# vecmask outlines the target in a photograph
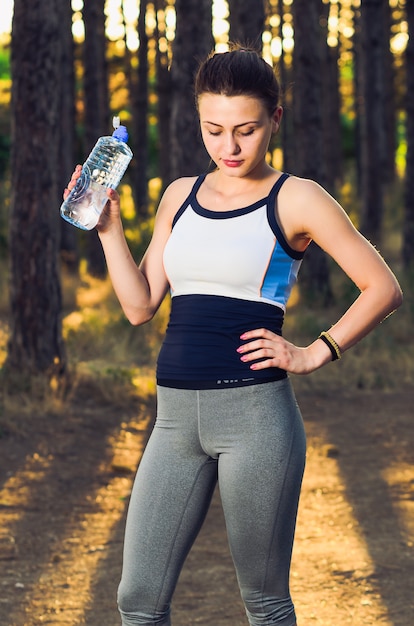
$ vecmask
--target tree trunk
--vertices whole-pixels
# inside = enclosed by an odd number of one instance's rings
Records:
[[[322,81],[322,70],[321,38],[323,34],[319,22],[321,4],[320,0],[293,0],[293,14],[295,38],[294,58],[294,115],[295,143],[295,173],[302,177],[315,180],[324,186],[326,185],[326,176],[323,159]],[[301,273],[302,279],[301,284],[302,292],[306,299],[327,304],[332,300],[332,296],[327,259],[325,253],[313,242],[308,249]]]
[[[406,129],[407,147],[405,180],[404,209],[405,207],[403,237],[403,248],[402,253],[404,266],[408,269],[414,267],[414,3],[409,1],[406,5],[406,11],[408,26],[409,38],[406,50],[405,58],[406,72],[406,100],[405,104],[406,112]]]
[[[66,362],[61,331],[61,296],[58,259],[59,239],[59,208],[56,204],[57,193],[60,122],[59,108],[61,100],[60,87],[61,32],[60,23],[64,1],[39,0],[35,3],[15,0],[12,30],[11,59],[12,81],[12,121],[10,237],[11,282],[10,287],[11,331],[5,368],[6,373],[32,379],[38,375],[61,379],[65,372]]]
[[[394,57],[391,50],[390,44],[390,40],[392,33],[392,11],[389,2],[384,2],[384,35],[387,39],[384,43],[384,59],[383,64],[385,76],[384,87],[384,96],[385,100],[384,104],[385,144],[385,167],[384,178],[387,183],[393,183],[396,176],[396,117],[395,76]]]
[[[362,209],[361,230],[373,243],[380,245],[383,211],[383,187],[386,165],[385,153],[386,139],[384,122],[385,118],[384,52],[386,40],[384,29],[384,8],[383,3],[388,0],[361,0],[361,92],[359,100],[362,107],[362,112],[360,117],[361,129],[361,177],[363,205]]]
[[[265,17],[264,0],[228,0],[229,10],[229,19],[230,27],[229,36],[230,42],[237,42],[243,45],[255,48],[259,53],[262,49],[262,36],[264,28]]]
[[[133,113],[134,145],[133,185],[134,195],[137,213],[142,219],[147,215],[148,207],[148,86],[148,38],[146,32],[146,20],[147,0],[140,0],[138,24],[139,43],[138,58],[137,80],[132,81],[131,88],[131,98]]]
[[[342,174],[342,164],[340,110],[341,106],[339,80],[339,36],[335,45],[328,45],[328,24],[331,8],[330,4],[322,4],[323,16],[323,24],[324,36],[322,42],[323,65],[324,69],[322,83],[323,95],[322,102],[323,108],[322,112],[323,126],[323,159],[326,170],[326,186],[329,192],[334,194]]]
[[[75,86],[74,65],[74,43],[72,33],[72,10],[69,2],[64,2],[62,10],[61,31],[62,52],[61,59],[61,77],[60,81],[61,87],[60,122],[61,131],[60,136],[60,155],[58,160],[59,166],[59,180],[57,204],[62,203],[62,194],[71,176],[76,159],[75,141],[76,135]],[[78,230],[65,221],[60,219],[61,239],[60,247],[62,261],[67,270],[73,274],[78,273],[79,258],[77,245],[78,239]]]
[[[283,0],[278,0],[278,8],[280,20],[279,25],[279,30],[278,34],[281,42],[281,51],[279,63],[279,67],[281,94],[281,104],[283,108],[283,118],[280,132],[281,136],[283,159],[283,170],[290,173],[293,160],[293,149],[292,128],[293,124],[292,113],[292,95],[289,89],[289,70],[287,66],[283,43],[284,41],[283,27],[284,23],[284,4]]]
[[[84,134],[85,142],[85,159],[100,136],[111,134],[112,130],[109,109],[106,51],[105,18],[104,9],[106,0],[88,0],[84,2],[83,15],[85,30],[84,52],[83,57],[84,70],[85,126]],[[105,278],[107,271],[102,248],[96,230],[86,233],[88,270],[90,274],[98,278]]]
[[[158,125],[158,140],[157,145],[159,174],[162,180],[162,192],[172,180],[170,156],[171,156],[170,142],[171,110],[171,74],[169,70],[169,51],[166,36],[165,13],[165,0],[155,0],[155,5],[157,18],[156,25],[156,82]]]
[[[205,58],[212,49],[214,44],[212,33],[212,0],[176,0],[176,30],[173,48],[173,57],[171,71],[172,102],[171,121],[171,173],[173,179],[182,176],[194,175],[207,169],[209,160],[202,142],[197,113],[193,97],[194,89],[194,78],[200,61]]]
[[[360,8],[354,6],[352,10],[353,29],[352,48],[353,74],[354,107],[355,115],[354,138],[355,165],[356,171],[356,178],[357,196],[360,197],[362,188],[362,167],[361,144],[361,116],[363,112],[359,102],[361,97],[361,48],[360,23],[361,19],[360,12]]]

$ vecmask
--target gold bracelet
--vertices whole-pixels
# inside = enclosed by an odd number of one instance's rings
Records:
[[[337,343],[329,333],[325,331],[322,331],[317,339],[321,339],[329,348],[331,352],[332,356],[332,361],[341,359],[342,354],[340,349]]]

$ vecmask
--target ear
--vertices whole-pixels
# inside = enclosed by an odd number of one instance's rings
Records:
[[[273,133],[277,133],[279,129],[283,114],[283,108],[279,105],[275,110],[272,116],[272,127]]]

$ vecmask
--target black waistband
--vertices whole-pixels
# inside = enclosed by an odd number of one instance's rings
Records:
[[[201,381],[173,380],[158,378],[156,383],[160,386],[169,388],[197,390],[220,389],[248,386],[281,380],[287,378],[287,372],[278,368],[272,376],[268,376],[236,379],[220,379],[212,381],[200,380]]]

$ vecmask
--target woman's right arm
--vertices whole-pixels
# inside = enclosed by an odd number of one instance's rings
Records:
[[[164,247],[171,230],[171,222],[168,218],[168,207],[161,202],[155,221],[153,236],[139,267],[132,256],[125,237],[120,216],[118,192],[108,189],[109,202],[105,208],[105,213],[97,226],[98,232],[105,256],[109,274],[115,292],[127,318],[133,325],[143,324],[151,319],[159,307],[166,294],[168,287],[168,282],[165,273],[162,260]]]
[[[185,178],[178,180],[171,184],[165,192],[159,206],[156,217],[152,239],[139,266],[135,262],[129,249],[124,233],[120,213],[120,200],[119,195],[115,190],[107,189],[108,201],[98,223],[97,228],[105,256],[109,274],[116,294],[127,318],[133,325],[140,325],[150,320],[158,309],[168,290],[168,283],[163,264],[163,251],[171,230],[173,217],[189,193],[193,183],[194,179]],[[64,194],[65,198],[74,185],[79,174],[79,168],[76,169]]]

